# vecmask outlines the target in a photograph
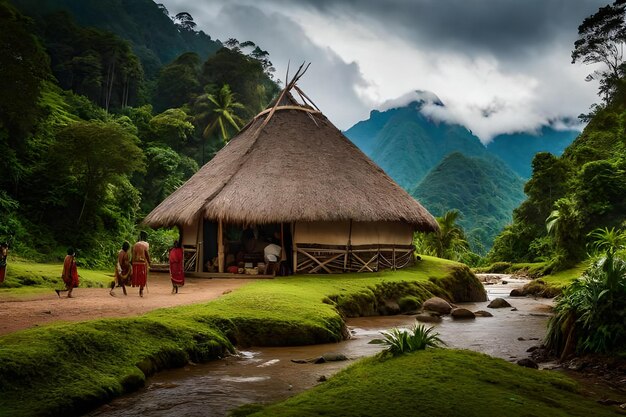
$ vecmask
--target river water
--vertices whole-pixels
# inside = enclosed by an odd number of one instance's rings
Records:
[[[308,346],[272,348],[254,348],[239,352],[239,355],[204,364],[190,364],[182,368],[162,372],[150,378],[145,387],[136,392],[114,400],[89,415],[94,416],[224,416],[230,410],[247,403],[277,401],[317,385],[319,379],[327,378],[360,358],[374,355],[382,349],[380,345],[368,343],[373,339],[382,337],[380,332],[395,327],[411,327],[416,321],[413,315],[399,315],[348,319],[347,323],[353,338],[339,343]],[[492,277],[485,275],[481,279],[498,283],[486,286],[489,299],[501,297],[509,301],[511,308],[491,309],[486,307],[488,302],[458,304],[473,311],[484,310],[491,312],[494,317],[478,317],[473,320],[453,320],[448,316],[440,323],[434,325],[441,338],[449,347],[473,350],[511,361],[527,357],[526,351],[529,347],[540,344],[544,334],[551,307],[551,299],[513,298],[508,296],[511,289],[522,286],[526,281],[513,279],[507,276]],[[327,353],[341,353],[351,359],[347,361],[318,364],[307,363],[303,364],[293,363],[291,359],[305,359],[317,357]]]

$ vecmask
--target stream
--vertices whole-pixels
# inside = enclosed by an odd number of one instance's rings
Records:
[[[398,315],[354,318],[346,320],[353,337],[340,343],[295,347],[259,348],[241,351],[239,355],[203,364],[189,364],[185,367],[161,372],[150,378],[141,390],[114,400],[92,412],[90,416],[127,416],[131,415],[154,416],[224,416],[230,410],[247,403],[277,401],[312,387],[321,379],[327,378],[361,358],[374,355],[383,349],[379,344],[368,344],[372,339],[381,338],[380,332],[396,327],[411,327],[416,321],[414,315]],[[457,304],[472,311],[485,310],[492,313],[494,317],[478,317],[473,320],[454,320],[446,315],[440,323],[434,325],[441,338],[449,347],[467,349],[484,353],[510,361],[528,357],[527,348],[541,343],[551,311],[552,300],[508,296],[511,289],[521,287],[526,281],[503,275],[482,274],[478,277],[485,282],[489,300],[499,297],[506,298],[513,307],[497,309],[486,308],[488,302]],[[342,353],[351,360],[318,364],[307,363],[303,364],[293,363],[291,359],[304,359],[318,357],[327,353]]]

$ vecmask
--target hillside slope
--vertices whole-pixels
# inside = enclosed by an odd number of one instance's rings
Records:
[[[484,254],[491,246],[494,238],[512,219],[512,210],[524,200],[523,180],[500,160],[492,156],[480,157],[469,157],[457,151],[445,157],[435,168],[434,167],[411,193],[417,199],[434,215],[439,216],[449,210],[455,209],[461,212],[461,218],[459,222],[466,232],[472,248],[475,252]]]
[[[132,43],[134,52],[140,59],[144,69],[149,78],[155,75],[160,68],[184,52],[196,52],[203,60],[214,53],[221,47],[221,43],[212,40],[210,36],[201,31],[185,30],[175,24],[161,7],[151,0],[135,0],[129,1],[116,0],[11,0],[24,14],[38,18],[61,11],[69,12],[80,25],[98,28],[111,32]]]
[[[371,112],[370,119],[357,124],[345,132],[347,136],[391,176],[399,185],[408,190],[415,186],[443,157],[456,150],[470,156],[485,156],[487,151],[476,136],[462,126],[434,122],[421,113],[421,102],[413,102],[406,106],[388,110],[384,112]]]

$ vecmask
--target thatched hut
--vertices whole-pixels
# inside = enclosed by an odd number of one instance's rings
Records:
[[[295,84],[294,78],[271,107],[260,113],[188,181],[168,197],[145,218],[144,223],[152,227],[179,227],[186,256],[186,267],[189,272],[221,274],[235,265],[254,266],[263,261],[261,240],[274,237],[282,248],[282,258],[292,272],[308,272],[373,271],[383,268],[400,268],[413,262],[413,231],[435,231],[438,226],[432,215],[397,184],[351,142],[323,115]],[[297,102],[290,92],[293,88],[305,103]],[[247,238],[258,243],[243,242]]]

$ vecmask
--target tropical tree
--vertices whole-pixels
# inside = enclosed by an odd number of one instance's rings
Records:
[[[617,88],[618,83],[626,73],[623,60],[624,45],[626,41],[626,23],[625,19],[626,7],[626,0],[615,0],[613,4],[602,7],[594,14],[586,18],[578,29],[579,39],[575,41],[572,57],[572,63],[580,61],[586,64],[604,64],[603,69],[594,71],[586,77],[587,81],[596,80],[600,82],[600,94],[607,103]]]
[[[194,105],[194,109],[196,112],[196,121],[205,126],[202,134],[203,138],[207,139],[216,133],[225,144],[232,137],[231,130],[238,131],[244,122],[242,118],[235,113],[239,109],[245,109],[244,105],[236,101],[235,97],[228,84],[224,84],[217,94],[206,93],[197,98]]]
[[[194,127],[190,121],[191,117],[187,115],[183,109],[169,109],[153,117],[149,122],[150,134],[148,138],[150,142],[158,142],[169,146],[179,152],[181,147],[187,143],[193,135]]]
[[[156,84],[156,88],[153,99],[155,110],[160,112],[170,108],[178,108],[188,103],[202,91],[200,83],[198,79],[200,73],[201,59],[196,53],[188,52],[179,56],[172,62],[161,69]]]
[[[60,168],[66,170],[65,175],[74,182],[73,188],[82,195],[82,202],[80,210],[76,217],[76,224],[80,224],[86,213],[89,206],[93,206],[91,212],[101,203],[101,196],[108,185],[120,176],[144,169],[144,159],[142,151],[137,145],[138,141],[137,137],[115,122],[86,121],[79,121],[62,129],[57,136],[57,141],[51,149],[51,161],[63,161],[64,165]]]
[[[415,241],[415,245],[419,253],[430,254],[442,258],[454,260],[459,260],[463,255],[469,251],[469,245],[462,227],[456,224],[460,216],[460,212],[456,210],[450,210],[443,214],[443,216],[435,218],[439,225],[439,230],[428,234],[422,233],[417,233]]]

